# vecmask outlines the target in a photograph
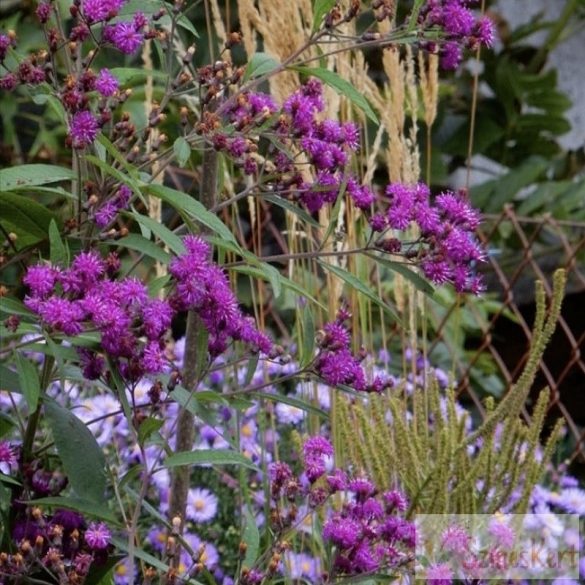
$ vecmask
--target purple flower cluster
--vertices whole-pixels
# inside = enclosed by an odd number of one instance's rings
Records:
[[[402,517],[408,506],[407,498],[401,492],[394,490],[379,495],[374,484],[366,478],[359,477],[348,481],[343,489],[348,497],[340,512],[334,513],[325,523],[323,529],[323,537],[335,545],[334,567],[339,573],[351,575],[390,569],[396,570],[406,565],[411,558],[415,543],[415,525]]]
[[[52,22],[53,11],[51,2],[43,0],[38,4],[36,14],[47,36],[48,50],[20,60],[17,67],[0,78],[0,89],[12,91],[20,84],[36,85],[49,80],[57,87],[58,96],[68,115],[69,131],[67,143],[74,148],[82,150],[93,143],[101,127],[112,119],[112,110],[128,96],[119,90],[119,81],[112,72],[105,68],[96,73],[90,68],[93,58],[79,59],[81,66],[62,80],[56,78],[57,72],[53,70],[51,63],[56,59],[55,54],[62,50],[78,52],[74,49],[90,40],[95,44],[91,51],[102,50],[110,46],[127,55],[134,54],[146,38],[150,38],[156,33],[148,29],[149,21],[142,12],[134,12],[130,21],[120,20],[120,12],[127,0],[75,0],[69,10],[74,20],[65,39],[61,29]],[[0,35],[0,63],[3,62],[9,48],[15,45],[15,37],[7,35]],[[162,15],[152,14],[152,23]],[[96,92],[98,99],[96,108],[95,95],[90,92]]]
[[[308,439],[303,446],[303,461],[306,475],[308,480],[312,483],[321,477],[326,472],[326,457],[333,457],[333,448],[327,439],[320,436],[315,436]]]
[[[102,39],[106,42],[111,44],[117,49],[123,53],[129,55],[134,54],[144,41],[145,37],[143,30],[146,25],[146,19],[142,13],[136,13],[131,21],[120,22],[106,27],[103,32]]]
[[[166,369],[169,361],[165,354],[165,340],[176,311],[195,310],[209,333],[209,353],[213,358],[224,352],[231,341],[241,340],[255,352],[272,353],[273,345],[268,336],[256,329],[253,319],[243,315],[226,276],[219,266],[210,260],[211,248],[203,239],[189,235],[185,240],[186,253],[173,259],[170,265],[170,273],[176,278],[176,288],[168,300],[150,299],[145,284],[131,277],[120,280],[113,279],[119,265],[118,259],[110,255],[106,261],[95,251],[80,253],[74,260],[70,268],[64,269],[50,265],[37,265],[29,268],[23,280],[30,290],[30,295],[25,298],[25,305],[39,316],[43,324],[55,331],[71,336],[79,335],[83,330],[97,330],[101,335],[100,350],[116,362],[127,379],[136,380],[145,374],[160,373]],[[86,378],[97,379],[103,374],[104,357],[93,351],[82,349],[80,353]]]
[[[88,110],[82,110],[75,113],[72,117],[70,125],[70,133],[72,146],[77,149],[82,149],[94,142],[95,139],[99,131],[99,123],[96,117]]]
[[[445,69],[455,69],[461,62],[464,48],[473,49],[480,45],[491,47],[495,39],[495,30],[493,22],[486,16],[477,18],[469,7],[469,0],[428,0],[419,13],[419,23],[425,27],[437,27],[442,30],[445,36],[445,41],[438,47],[441,59],[441,66]],[[427,48],[434,50],[436,45],[430,44]]]
[[[349,386],[358,391],[379,393],[383,391],[390,382],[376,375],[371,383],[367,383],[365,372],[360,359],[353,354],[350,348],[351,336],[345,323],[351,315],[344,309],[340,309],[336,321],[329,323],[325,325],[319,343],[319,351],[314,363],[315,372],[328,384],[335,386],[342,384]]]
[[[39,316],[43,324],[55,331],[74,336],[85,330],[97,330],[101,335],[100,350],[118,363],[125,377],[134,380],[147,373],[158,373],[164,370],[167,360],[164,354],[165,338],[174,312],[168,302],[148,297],[146,286],[134,278],[126,278],[119,281],[112,279],[117,267],[116,259],[110,256],[106,261],[95,251],[82,252],[75,258],[70,268],[64,269],[50,265],[38,265],[30,267],[23,280],[30,289],[30,295],[26,297],[25,304]],[[97,352],[82,349],[82,362],[84,366],[84,375],[90,379],[98,379],[103,373],[104,360]]]
[[[115,17],[116,17],[127,0],[82,0],[81,5],[81,11],[87,23],[90,24],[96,23],[101,21],[110,20]]]
[[[359,208],[368,209],[375,197],[369,188],[361,185],[346,169],[351,153],[359,148],[359,129],[352,122],[342,123],[332,119],[321,120],[319,115],[324,108],[322,83],[312,78],[285,100],[280,110],[269,95],[258,93],[241,93],[225,114],[225,118],[221,122],[236,130],[227,133],[223,130],[217,130],[214,124],[210,125],[210,139],[215,148],[226,152],[242,166],[246,174],[254,174],[257,170],[257,163],[254,157],[258,145],[250,138],[254,133],[269,132],[280,147],[268,156],[276,177],[270,188],[288,198],[300,200],[310,212],[316,212],[328,203],[333,203],[344,188]],[[298,168],[297,163],[309,164],[314,180],[309,183]],[[199,131],[205,132],[204,124]]]
[[[389,229],[406,230],[412,225],[416,225],[420,232],[420,238],[405,250],[403,244],[395,238],[382,239],[377,243],[381,249],[395,253],[403,252],[407,257],[419,259],[424,273],[431,281],[437,284],[452,283],[457,291],[479,293],[482,289],[481,278],[472,271],[475,264],[485,259],[485,254],[475,235],[475,231],[481,222],[479,214],[460,193],[445,192],[439,195],[431,202],[429,188],[422,183],[412,186],[395,183],[387,186],[388,206],[384,213],[377,213],[370,218],[370,225],[374,231],[383,232]]]
[[[85,581],[92,564],[102,565],[108,560],[111,532],[104,523],[91,523],[86,527],[85,519],[79,513],[68,510],[56,510],[53,515],[44,514],[38,507],[19,508],[11,535],[17,549],[11,554],[4,553],[0,554],[0,572],[7,583],[20,582],[28,582],[26,578],[38,574],[40,567],[52,574],[59,576],[60,583],[81,583]]]
[[[332,494],[343,494],[344,503],[340,511],[331,513],[323,527],[323,538],[334,546],[333,567],[338,574],[353,575],[387,569],[396,569],[408,561],[415,543],[415,526],[402,517],[408,507],[408,500],[399,490],[393,490],[379,494],[374,484],[365,476],[351,476],[339,467],[327,472],[327,461],[333,457],[333,447],[327,439],[321,436],[312,436],[303,445],[303,469],[307,482],[296,478],[287,464],[280,462],[270,465],[271,494],[275,507],[272,517],[277,518],[281,526],[290,525],[291,515],[296,518],[296,507],[288,511],[287,515],[279,509],[278,500],[283,496],[292,503],[299,494],[307,498],[309,510],[323,505]]]
[[[209,333],[208,348],[211,356],[215,357],[226,351],[231,341],[243,341],[254,351],[270,355],[273,350],[273,344],[267,335],[257,330],[253,319],[244,315],[241,310],[237,299],[229,284],[227,277],[221,268],[210,259],[211,253],[211,246],[198,236],[187,236],[184,240],[186,253],[172,260],[169,266],[169,271],[176,281],[176,288],[169,301],[174,309],[179,311],[192,310],[196,312]]]
[[[121,185],[113,196],[109,199],[95,212],[94,219],[96,224],[102,229],[109,225],[116,217],[120,210],[127,209],[132,197],[132,192],[130,188],[125,185]]]

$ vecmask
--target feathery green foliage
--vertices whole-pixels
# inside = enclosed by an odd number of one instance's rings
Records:
[[[525,423],[520,413],[527,399],[545,349],[554,331],[560,312],[566,279],[563,269],[554,274],[552,298],[547,316],[545,289],[540,281],[536,283],[536,314],[533,333],[534,341],[524,370],[516,384],[497,406],[491,397],[486,400],[486,414],[482,423],[473,431],[465,430],[470,423],[467,412],[460,414],[457,409],[455,391],[449,390],[442,394],[435,380],[409,394],[404,387],[390,391],[388,395],[370,397],[367,402],[356,401],[351,404],[341,395],[336,404],[341,434],[347,447],[346,459],[375,478],[381,489],[400,485],[411,498],[411,512],[421,509],[428,513],[492,513],[498,511],[515,490],[520,494],[513,512],[522,514],[527,510],[531,491],[540,479],[551,456],[562,426],[562,420],[557,423],[543,446],[540,441],[549,401],[548,388],[540,393],[529,422]],[[386,412],[391,414],[391,424],[386,421]]]

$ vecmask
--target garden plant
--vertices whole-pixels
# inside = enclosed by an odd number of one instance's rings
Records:
[[[482,218],[464,191],[433,190],[430,183],[431,151],[420,154],[438,113],[441,71],[451,71],[496,41],[495,25],[474,2],[463,0],[240,1],[220,6],[218,0],[41,0],[28,12],[7,16],[0,34],[0,81],[3,141],[12,163],[0,170],[0,312],[0,584],[118,585],[149,584],[397,583],[425,579],[436,585],[477,581],[441,561],[424,563],[416,554],[419,515],[490,515],[488,566],[501,571],[501,555],[518,544],[521,534],[510,518],[535,511],[530,529],[545,537],[548,548],[574,547],[576,568],[562,583],[576,582],[585,569],[578,529],[563,529],[560,515],[585,515],[585,490],[554,457],[564,421],[546,421],[549,393],[545,388],[523,418],[542,354],[555,329],[563,298],[565,272],[555,272],[552,298],[547,300],[542,283],[535,282],[536,313],[531,352],[513,389],[498,400],[488,397],[480,413],[458,402],[452,373],[432,364],[425,352],[425,302],[442,289],[483,300],[482,268],[489,250],[476,234]],[[439,536],[444,551],[458,556],[472,549],[473,533],[452,522]],[[399,331],[400,346],[387,344],[388,331]],[[368,69],[375,59],[382,74],[375,78]]]

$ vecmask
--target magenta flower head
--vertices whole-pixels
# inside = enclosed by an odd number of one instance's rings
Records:
[[[133,54],[140,46],[144,40],[144,36],[141,32],[137,31],[135,25],[130,22],[120,22],[107,28],[104,32],[106,39],[110,42],[119,50],[125,54]]]
[[[84,537],[87,544],[93,550],[102,550],[107,548],[111,540],[111,532],[105,523],[101,522],[93,522],[89,524]]]
[[[0,443],[0,464],[5,464],[8,466],[14,466],[17,462],[16,452],[14,448],[10,444],[8,441],[2,440]]]
[[[70,133],[72,146],[77,149],[82,149],[94,142],[95,139],[99,130],[99,125],[97,120],[89,110],[83,110],[73,115],[70,127]]]
[[[96,80],[95,85],[96,90],[104,97],[110,97],[114,95],[117,91],[119,87],[119,83],[118,80],[108,69],[104,68],[99,73]]]
[[[309,438],[304,444],[303,451],[305,472],[309,481],[312,483],[324,474],[326,470],[325,458],[333,455],[333,448],[330,442],[323,437],[319,436]]]

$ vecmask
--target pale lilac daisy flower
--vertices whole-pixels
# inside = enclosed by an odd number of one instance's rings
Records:
[[[201,523],[210,522],[216,516],[218,504],[218,497],[208,490],[203,488],[190,489],[188,494],[187,503],[186,516],[195,522]]]

